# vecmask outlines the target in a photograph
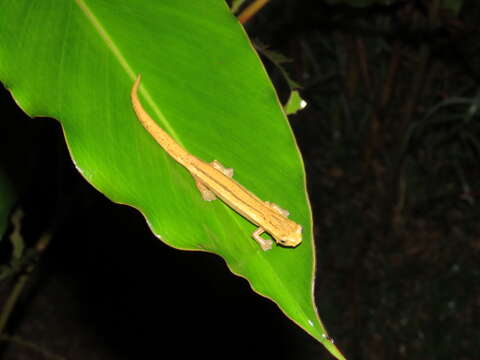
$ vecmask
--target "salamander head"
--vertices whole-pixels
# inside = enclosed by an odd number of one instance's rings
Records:
[[[275,237],[276,242],[281,245],[284,246],[290,247],[294,247],[301,243],[302,239],[302,228],[300,225],[296,224],[295,225],[291,231],[284,235],[280,237]]]

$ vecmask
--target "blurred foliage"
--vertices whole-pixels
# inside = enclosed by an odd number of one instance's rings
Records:
[[[365,7],[375,5],[382,5],[384,6],[397,5],[401,6],[407,2],[409,2],[405,0],[326,0],[326,3],[331,4],[343,4],[355,7]],[[438,0],[437,2],[439,6],[443,9],[452,11],[457,14],[461,8],[463,4],[464,0]],[[409,1],[413,3],[415,1]]]
[[[270,49],[268,45],[264,44],[259,40],[255,40],[255,49],[275,66],[282,75],[287,84],[291,91],[292,91],[301,87],[298,83],[293,80],[288,73],[284,65],[293,61],[288,58],[280,52]]]
[[[385,5],[391,5],[396,3],[400,3],[401,0],[327,0],[325,1],[329,4],[345,4],[350,6],[359,7],[364,7],[371,6],[376,4]]]
[[[235,13],[239,12],[238,11],[245,1],[246,0],[232,0],[231,3],[230,7],[232,12]]]
[[[480,248],[480,130],[479,101],[480,87],[479,2],[431,1],[391,1],[389,6],[380,6],[378,1],[357,2],[358,8],[347,6],[348,1],[320,5],[313,1],[268,8],[249,30],[276,50],[293,59],[293,63],[283,65],[302,86],[302,95],[309,104],[308,108],[293,117],[293,122],[309,171],[309,186],[314,212],[319,253],[319,272],[322,276],[317,285],[319,308],[340,325],[330,329],[337,342],[343,344],[347,358],[366,359],[404,358],[473,359],[480,351],[480,325],[473,320],[478,312],[478,291],[472,291],[480,282],[478,263]],[[270,71],[284,99],[290,90],[282,84],[283,75],[271,65]],[[323,300],[322,294],[333,292],[333,299]]]
[[[309,172],[309,190],[314,209],[318,255],[317,301],[320,312],[330,319],[329,331],[350,359],[475,359],[480,351],[479,296],[480,210],[479,121],[480,49],[478,20],[480,16],[479,1],[398,0],[386,6],[366,1],[356,9],[348,6],[346,0],[333,6],[316,0],[272,2],[247,24],[250,37],[258,37],[272,49],[293,61],[281,64],[302,87],[302,95],[309,104],[307,109],[291,117]],[[291,93],[282,71],[267,60],[266,64],[283,100]],[[297,359],[319,358],[297,355]]]
[[[3,169],[0,167],[0,242],[1,242],[8,225],[8,217],[15,200],[15,194],[11,184],[8,178],[5,174]]]

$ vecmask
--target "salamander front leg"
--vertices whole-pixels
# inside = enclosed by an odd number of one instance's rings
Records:
[[[266,201],[265,204],[269,206],[275,211],[280,214],[284,216],[284,217],[288,217],[290,215],[289,211],[282,208],[276,204],[271,202]]]
[[[225,175],[231,178],[232,177],[234,172],[233,168],[227,168],[222,165],[219,161],[215,160],[210,163],[213,167],[221,172]]]
[[[273,241],[269,239],[263,239],[260,235],[266,231],[261,227],[260,227],[255,231],[253,232],[252,236],[258,243],[264,251],[270,250],[272,247]]]
[[[212,201],[216,199],[217,198],[214,192],[213,192],[204,185],[197,177],[193,176],[194,178],[197,189],[200,191],[202,198],[206,201]],[[212,167],[218,170],[228,177],[233,177],[233,169],[224,167],[221,163],[216,160],[215,160],[210,163]]]
[[[193,176],[194,178],[197,189],[200,191],[202,198],[206,201],[212,201],[216,199],[216,195],[203,184],[197,177]]]

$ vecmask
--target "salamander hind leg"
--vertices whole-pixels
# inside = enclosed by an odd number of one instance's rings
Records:
[[[232,176],[233,178],[233,172],[234,172],[233,168],[227,168],[222,165],[219,161],[215,160],[210,163],[213,167],[221,172],[225,175],[231,178]]]
[[[257,242],[264,251],[270,250],[272,247],[273,241],[269,239],[263,239],[260,235],[266,231],[261,227],[258,228],[258,229],[253,232],[252,236]]]
[[[216,199],[216,195],[203,184],[199,179],[194,176],[195,183],[197,188],[200,192],[202,197],[205,201],[212,201]]]
[[[282,208],[276,204],[271,202],[266,201],[265,203],[266,205],[271,207],[273,210],[282,215],[285,217],[287,217],[291,214],[288,211]]]

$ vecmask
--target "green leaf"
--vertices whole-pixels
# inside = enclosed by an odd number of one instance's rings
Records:
[[[56,118],[61,122],[72,158],[78,170],[89,182],[113,201],[133,206],[143,213],[153,232],[166,243],[176,248],[214,252],[224,258],[232,272],[247,279],[256,292],[273,300],[283,312],[320,342],[339,359],[344,358],[329,339],[316,311],[312,294],[315,262],[310,208],[306,192],[303,164],[291,130],[265,71],[244,32],[222,0],[181,1],[177,0],[145,1],[108,0],[100,1],[15,0],[4,2],[0,14],[0,79],[11,91],[17,103],[31,116],[41,115]],[[206,161],[218,160],[224,165],[235,169],[235,179],[264,200],[272,201],[289,210],[293,220],[304,226],[304,241],[297,249],[277,247],[264,253],[250,237],[255,227],[221,202],[206,202],[201,199],[188,172],[167,155],[138,122],[131,108],[129,92],[137,72],[143,76],[140,94],[143,104],[157,122],[191,153]]]
[[[287,102],[284,106],[284,109],[287,115],[293,114],[302,109],[306,106],[306,102],[300,96],[299,92],[296,90],[292,91],[291,92],[289,98]]]

